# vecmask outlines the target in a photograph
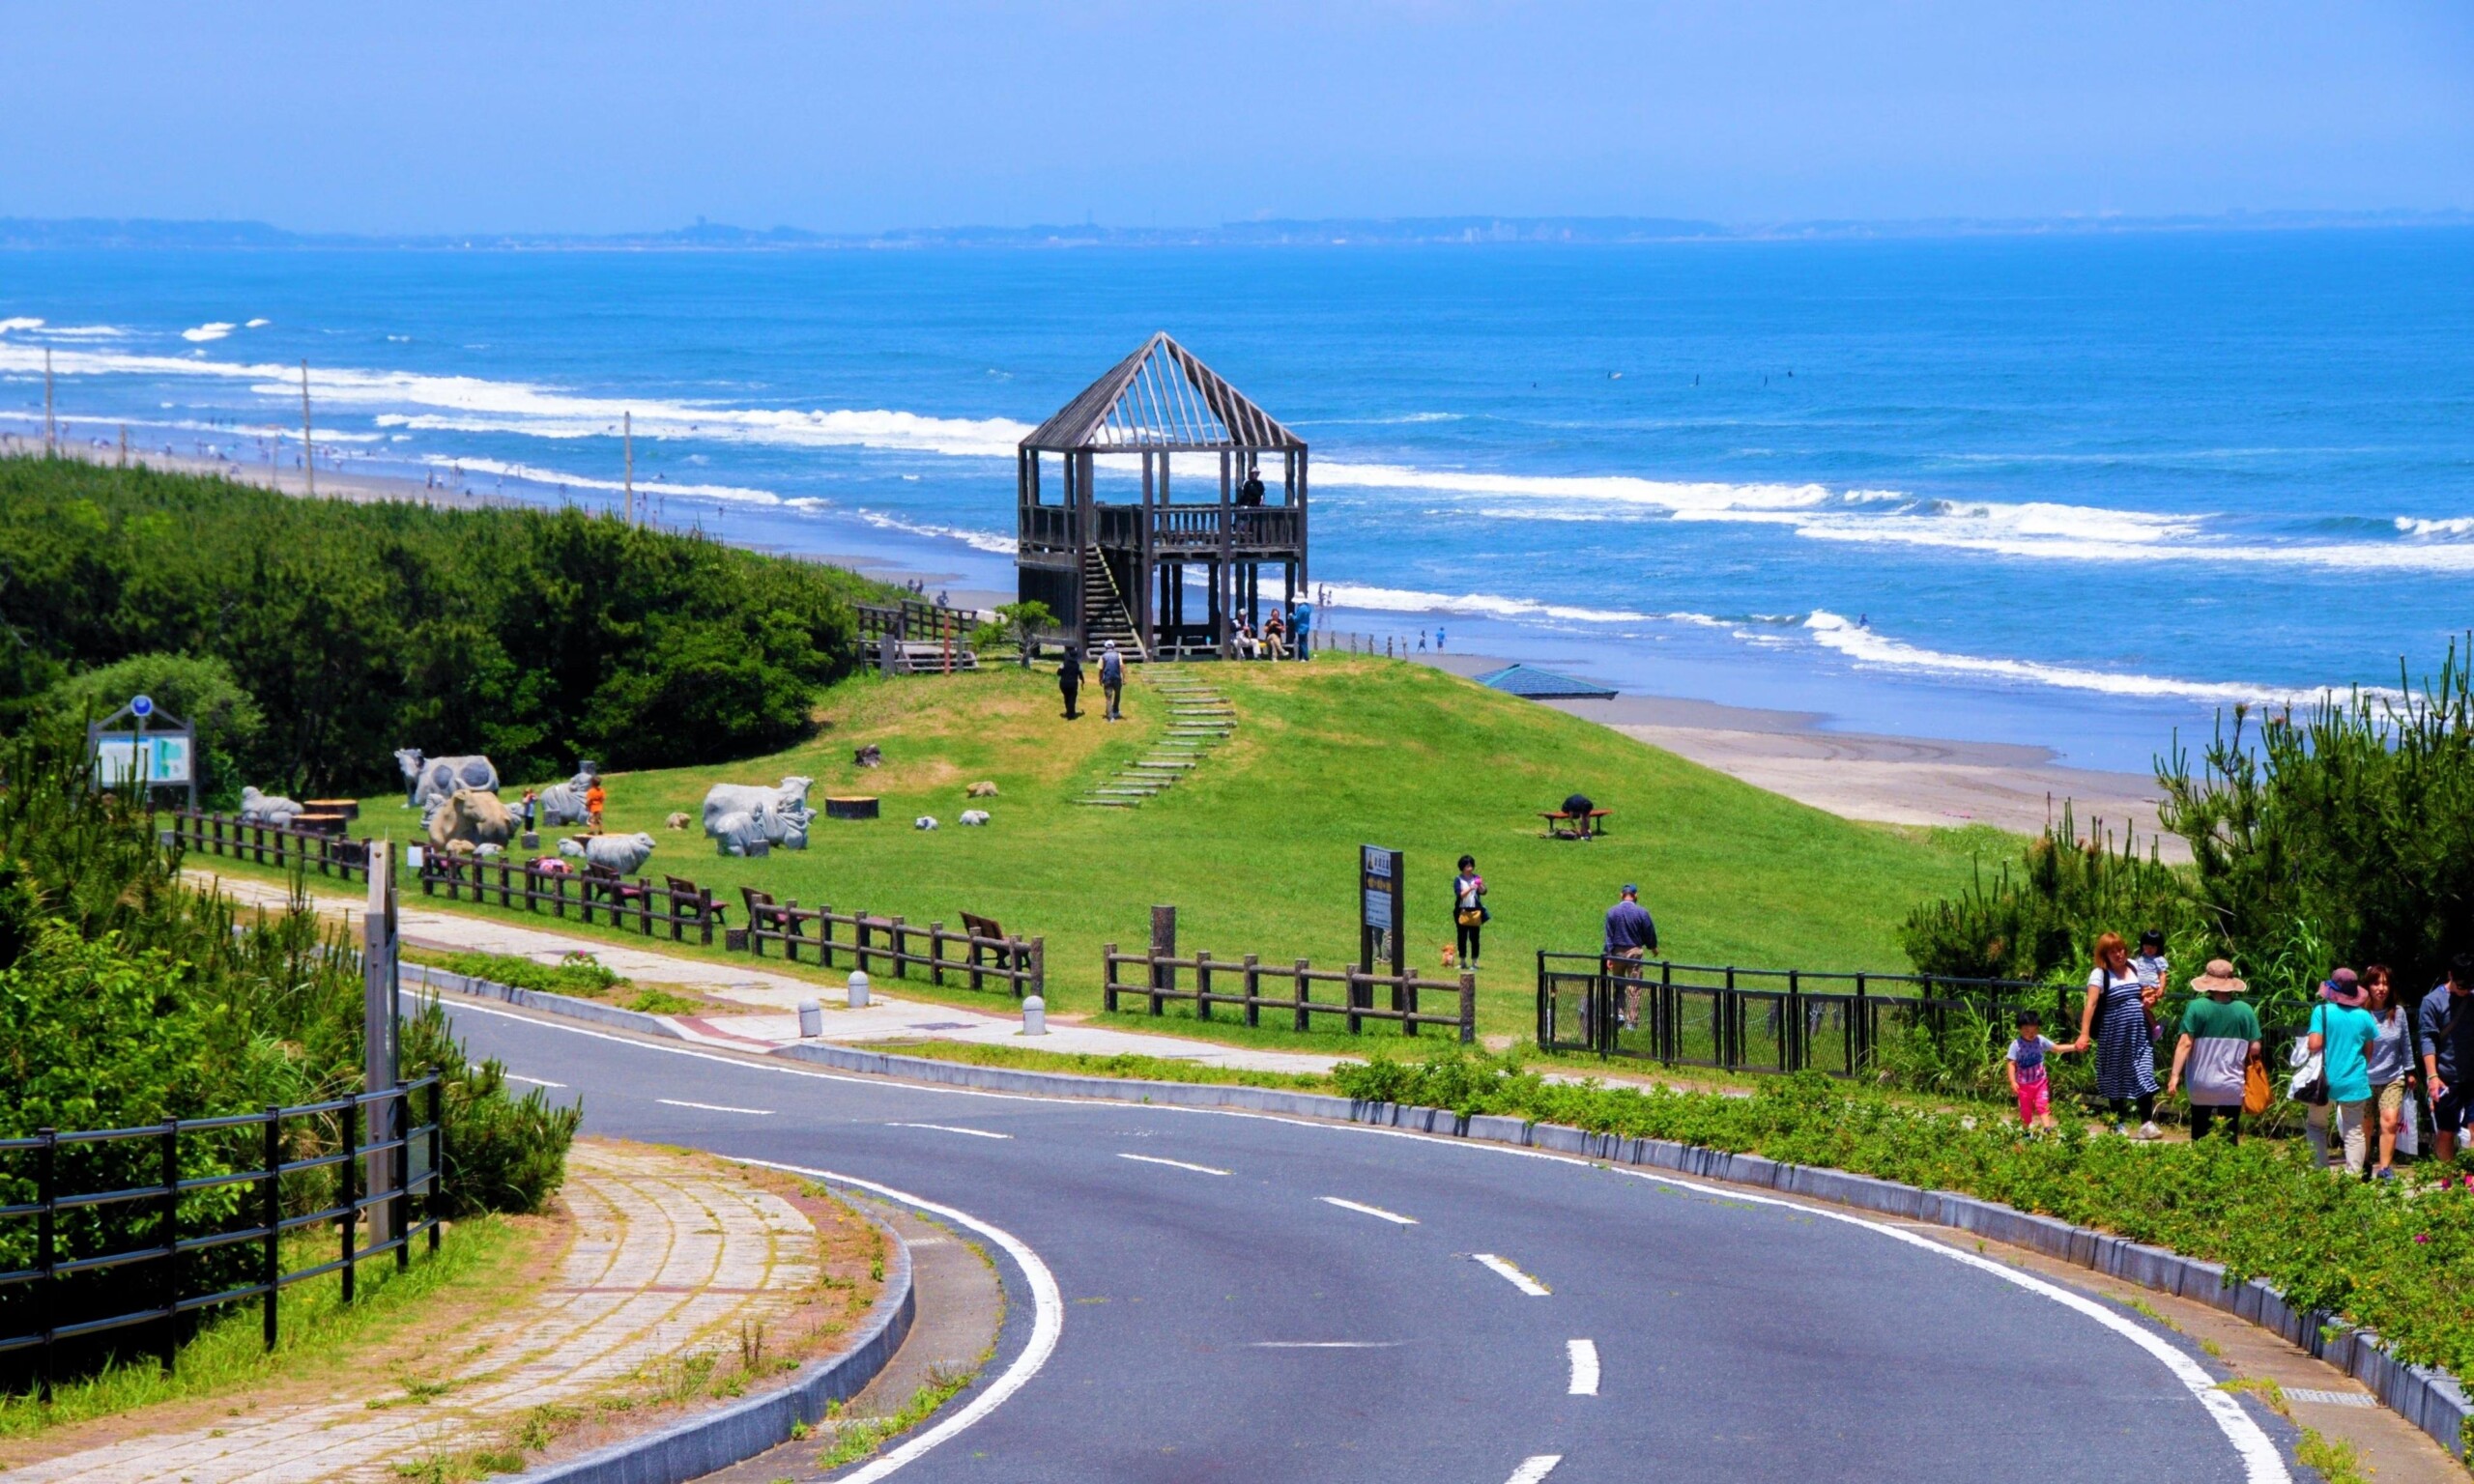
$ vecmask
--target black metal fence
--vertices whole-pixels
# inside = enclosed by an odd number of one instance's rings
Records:
[[[2081,990],[2019,981],[1712,966],[1539,951],[1537,975],[1537,1042],[1544,1050],[1579,1051],[1733,1071],[1778,1072],[1816,1070],[1846,1077],[1863,1070],[1888,1038],[1920,1026],[1938,1039],[1947,1034],[1954,1017],[1971,1026],[2007,1026],[2018,1010],[2031,1006],[2046,1014],[2049,1032],[2063,1040],[2077,1026]]]
[[[255,1298],[262,1301],[264,1343],[276,1345],[281,1290],[333,1271],[349,1303],[359,1263],[390,1255],[401,1270],[417,1239],[438,1249],[443,1196],[442,1081],[435,1072],[400,1088],[312,1104],[132,1128],[59,1131],[0,1140],[0,1373],[12,1387],[30,1384],[46,1402],[63,1362],[83,1363],[121,1351],[129,1330],[141,1329],[167,1370],[192,1316],[216,1306]],[[336,1256],[287,1270],[285,1238],[327,1224],[335,1227]]]

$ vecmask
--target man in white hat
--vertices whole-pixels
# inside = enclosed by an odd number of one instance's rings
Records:
[[[1106,699],[1105,721],[1113,722],[1122,720],[1121,699],[1125,675],[1123,659],[1114,641],[1106,641],[1099,666],[1099,678]]]

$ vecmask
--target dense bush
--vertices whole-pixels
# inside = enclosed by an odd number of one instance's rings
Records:
[[[1510,1057],[1487,1057],[1454,1047],[1423,1064],[1343,1064],[1334,1074],[1342,1092],[1353,1098],[1511,1116],[1633,1137],[1650,1137],[1871,1175],[1927,1188],[1955,1190],[2224,1263],[2236,1276],[2264,1278],[2300,1305],[2323,1307],[2377,1331],[2402,1358],[2467,1374],[2474,1365],[2474,1293],[2460,1278],[2474,1260],[2474,1181],[2428,1176],[2382,1185],[2343,1179],[2314,1167],[2300,1139],[2146,1145],[2073,1127],[2030,1138],[2011,1120],[1923,1109],[1813,1072],[1766,1080],[1752,1097],[1548,1082]]]
[[[161,711],[190,723],[198,745],[196,762],[201,802],[213,808],[236,806],[249,765],[265,754],[266,728],[264,716],[224,661],[210,656],[148,653],[76,673],[49,688],[38,698],[34,708],[43,720],[64,727],[106,720],[136,695],[149,696]]]
[[[2207,927],[2191,898],[2188,880],[2127,833],[2117,842],[2098,824],[2089,838],[2079,835],[2067,803],[2057,822],[2027,844],[2018,863],[1999,862],[1988,881],[1979,863],[1976,878],[1958,897],[1925,903],[1913,910],[1899,930],[1901,945],[1918,973],[1953,977],[2047,981],[2084,978],[2096,935],[2112,929],[2133,939],[2147,927],[2161,928],[2172,947],[2198,946]]]
[[[216,479],[37,459],[0,459],[0,726],[50,708],[39,699],[74,674],[146,655],[182,654],[218,659],[267,723],[254,738],[233,738],[245,782],[291,791],[376,790],[399,782],[391,751],[413,745],[436,755],[485,752],[510,780],[563,774],[581,755],[617,768],[674,765],[773,751],[805,733],[816,693],[849,669],[855,629],[849,600],[869,586],[849,573],[579,513],[300,499]]]

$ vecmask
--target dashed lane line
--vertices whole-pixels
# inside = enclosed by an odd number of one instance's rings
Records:
[[[502,1072],[504,1080],[544,1088],[563,1090],[567,1088],[567,1084],[551,1080],[527,1076],[510,1072]]]
[[[666,1105],[696,1110],[755,1116],[773,1116],[773,1110],[714,1104],[697,1101],[667,1099],[655,1099],[656,1102]]]
[[[887,1127],[917,1128],[1000,1140],[1013,1138],[1009,1134],[962,1127],[924,1123],[889,1123]]]
[[[1402,1226],[1419,1224],[1416,1218],[1408,1216],[1377,1207],[1357,1202],[1335,1196],[1326,1196],[1317,1197],[1322,1202],[1343,1209],[1368,1215]]]
[[[1577,1396],[1595,1396],[1598,1394],[1600,1372],[1598,1353],[1594,1341],[1585,1338],[1568,1340],[1568,1353],[1570,1368],[1570,1378],[1568,1394]]]
[[[1290,1350],[1363,1350],[1388,1348],[1396,1348],[1403,1342],[1345,1341],[1266,1341],[1250,1343],[1249,1348]]]
[[[1526,1295],[1534,1297],[1547,1297],[1552,1292],[1549,1288],[1506,1259],[1491,1253],[1473,1253],[1473,1259],[1508,1281]]]
[[[1562,1461],[1562,1455],[1536,1455],[1525,1459],[1508,1479],[1507,1484],[1540,1484]]]
[[[1130,1160],[1171,1167],[1215,1176],[1227,1176],[1231,1174],[1229,1170],[1169,1158],[1128,1153],[1120,1153],[1119,1157]]]

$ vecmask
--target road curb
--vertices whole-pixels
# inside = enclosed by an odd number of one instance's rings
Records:
[[[676,1040],[686,1040],[680,1029],[656,1015],[544,991],[535,991],[419,964],[404,963],[398,966],[399,981],[445,992],[492,1000],[559,1016]]]
[[[791,1441],[793,1423],[814,1424],[822,1418],[828,1404],[856,1395],[886,1366],[907,1335],[917,1313],[910,1254],[900,1235],[864,1210],[860,1213],[885,1235],[889,1256],[884,1288],[862,1324],[857,1346],[831,1360],[810,1362],[789,1385],[561,1463],[527,1470],[519,1476],[528,1484],[682,1484],[736,1464]]]
[[[839,1070],[977,1090],[1197,1108],[1223,1108],[1353,1123],[1549,1151],[1824,1200],[1888,1216],[1946,1226],[2031,1250],[2149,1289],[2206,1303],[2265,1328],[2357,1379],[2384,1405],[2438,1441],[2453,1458],[2466,1458],[2474,1408],[2459,1380],[2443,1369],[2405,1364],[2389,1354],[2378,1336],[2318,1309],[2294,1309],[2274,1287],[2255,1279],[2234,1284],[2220,1265],[1955,1192],[1929,1190],[1873,1177],[1661,1140],[1625,1137],[1524,1120],[1240,1085],[1152,1082],[977,1066],[799,1042],[768,1054]],[[486,989],[463,990],[563,1015],[608,1024],[620,1023],[676,1040],[680,1033],[657,1018],[582,1001],[471,981]],[[655,1484],[650,1476],[612,1476],[613,1484]]]

